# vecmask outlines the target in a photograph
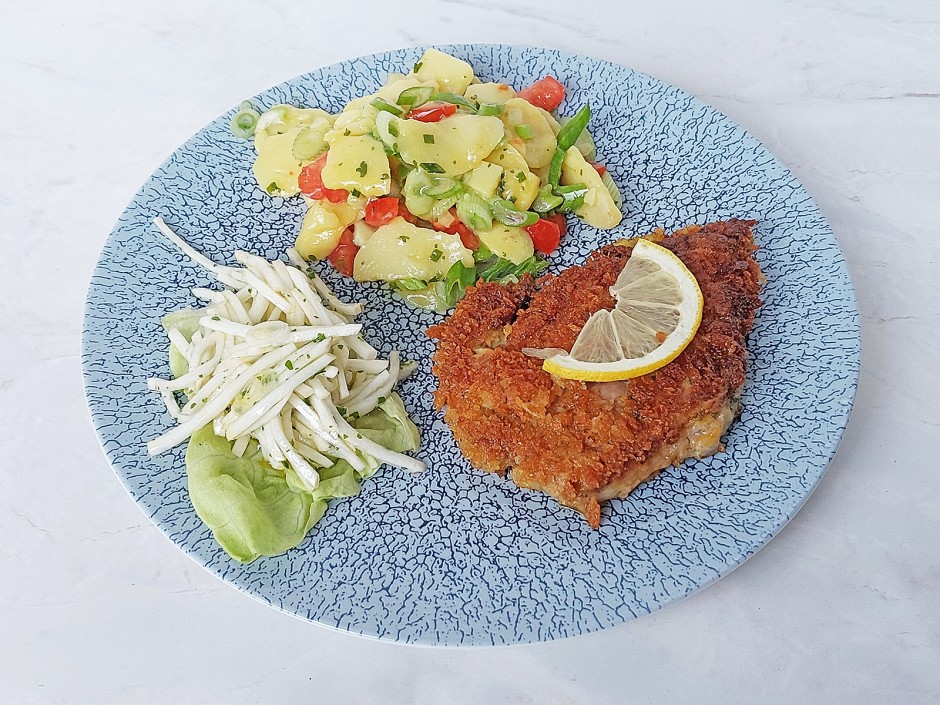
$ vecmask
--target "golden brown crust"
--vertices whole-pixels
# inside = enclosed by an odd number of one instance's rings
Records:
[[[541,370],[541,360],[522,354],[524,347],[555,347],[569,350],[584,323],[593,311],[615,305],[607,289],[616,279],[632,249],[632,244],[606,246],[593,253],[584,264],[534,282],[528,278],[514,285],[482,284],[470,290],[451,317],[427,332],[438,341],[433,370],[440,384],[435,398],[460,447],[473,465],[499,474],[510,468],[516,485],[547,491],[561,502],[582,512],[592,527],[599,524],[599,498],[605,497],[605,488],[616,487],[621,497],[664,465],[689,457],[681,441],[697,419],[722,414],[745,379],[745,339],[754,319],[762,276],[753,256],[752,221],[736,220],[686,228],[660,242],[678,255],[698,280],[704,299],[702,323],[694,339],[677,359],[655,372],[612,388],[554,377]],[[676,458],[663,450],[668,448],[684,448]]]

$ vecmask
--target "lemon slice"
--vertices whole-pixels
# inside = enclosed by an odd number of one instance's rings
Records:
[[[628,379],[646,374],[662,367],[677,357],[692,340],[701,322],[703,299],[696,279],[677,256],[669,250],[648,240],[640,239],[610,292],[617,302],[614,310],[600,310],[592,315],[581,330],[570,352],[549,357],[543,362],[543,369],[559,377],[589,381],[608,381]]]

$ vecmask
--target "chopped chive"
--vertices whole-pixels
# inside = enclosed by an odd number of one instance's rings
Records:
[[[419,72],[423,65],[423,62],[419,61],[413,65],[413,72],[415,73]]]
[[[404,112],[402,109],[397,106],[392,104],[380,97],[375,97],[370,103],[371,105],[379,110],[388,112],[398,117],[402,116]]]
[[[285,367],[289,370],[293,370],[293,364],[290,360],[286,360],[284,364],[285,364]]]
[[[451,92],[443,92],[439,93],[435,93],[430,96],[430,100],[454,104],[462,108],[471,112],[476,113],[478,109],[478,105],[464,97]]]
[[[424,134],[423,137],[424,143],[429,144],[434,144],[435,140],[434,135],[430,134]]]
[[[350,192],[355,198],[359,198],[363,195],[362,194],[360,190],[354,188]]]
[[[281,192],[276,182],[271,182],[264,190],[270,195],[276,195]]]
[[[438,262],[443,256],[443,251],[435,247],[433,251],[430,256],[430,260],[433,262]]]
[[[439,164],[431,162],[426,163],[421,163],[420,166],[426,171],[430,173],[441,174],[446,172]]]
[[[517,173],[516,171],[516,178],[520,183],[524,183],[527,179],[527,177],[526,173],[522,171],[518,171]]]
[[[417,107],[427,102],[430,98],[434,91],[430,86],[415,86],[402,91],[396,101],[399,105],[412,108]]]
[[[359,166],[356,170],[360,177],[364,177],[368,171],[368,165],[366,161],[362,161]]]

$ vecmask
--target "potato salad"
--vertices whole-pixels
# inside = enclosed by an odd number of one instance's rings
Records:
[[[596,228],[614,228],[622,219],[620,193],[604,166],[597,162],[596,149],[587,128],[591,108],[585,104],[565,118],[557,116],[566,90],[553,76],[543,77],[518,92],[504,83],[481,82],[466,61],[429,48],[408,74],[392,74],[377,92],[354,99],[336,116],[317,108],[275,105],[261,113],[246,102],[231,120],[233,132],[253,140],[257,155],[253,168],[259,186],[273,197],[303,196],[308,206],[294,246],[305,259],[327,260],[339,273],[361,282],[381,281],[415,306],[445,312],[477,281],[513,281],[526,274],[537,274],[547,265],[542,257],[555,251],[565,234],[567,213]]]

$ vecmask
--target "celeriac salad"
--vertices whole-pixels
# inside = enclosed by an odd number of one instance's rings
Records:
[[[189,493],[195,510],[230,556],[246,563],[260,556],[278,554],[298,544],[326,510],[328,499],[358,495],[360,484],[385,463],[415,472],[425,469],[424,463],[401,452],[419,448],[419,434],[394,389],[413,366],[402,362],[395,350],[384,360],[361,336],[362,326],[354,321],[361,304],[340,302],[294,250],[287,251],[292,265],[243,252],[234,254],[242,267],[218,266],[193,249],[157,218],[158,229],[184,253],[212,273],[225,289],[195,288],[192,294],[206,302],[205,308],[176,311],[162,318],[170,343],[171,379],[149,378],[147,387],[160,394],[176,426],[146,444],[151,455],[161,453],[188,439],[186,465]]]
[[[596,149],[587,128],[591,109],[585,104],[567,119],[556,117],[566,89],[550,75],[517,92],[507,84],[480,82],[467,62],[430,48],[407,74],[392,74],[378,92],[354,99],[336,116],[316,108],[275,105],[260,114],[247,103],[232,118],[232,130],[241,137],[253,137],[257,155],[253,169],[259,186],[272,196],[290,197],[300,193],[309,205],[294,246],[303,258],[329,261],[339,272],[358,281],[382,281],[415,306],[441,311],[449,309],[475,281],[508,281],[539,272],[547,265],[540,256],[554,252],[565,232],[565,216],[570,212],[596,228],[612,228],[621,221],[621,197],[607,170],[596,161]]]

